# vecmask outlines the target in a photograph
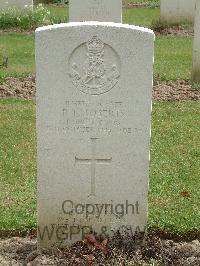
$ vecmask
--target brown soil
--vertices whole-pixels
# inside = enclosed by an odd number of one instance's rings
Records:
[[[180,26],[173,26],[175,27],[160,28],[162,29],[157,28],[155,29],[151,29],[155,32],[156,36],[168,36],[185,37],[193,37],[194,33],[194,31],[192,27],[188,29],[186,29]],[[9,29],[5,29],[5,30],[0,29],[0,34],[3,33],[10,33],[14,32],[16,33],[33,34],[35,31],[35,29],[24,30],[19,28],[13,28]]]
[[[153,100],[168,101],[172,100],[177,101],[196,100],[200,100],[200,88],[198,89],[193,89],[192,86],[189,81],[182,80],[179,80],[175,81],[156,81],[154,85],[153,94]]]
[[[178,80],[176,81],[157,81],[154,83],[153,96],[153,100],[166,101],[175,100],[175,101],[198,100],[200,100],[200,89],[193,89],[189,81]],[[0,84],[0,98],[10,97],[14,97],[26,99],[31,99],[35,97],[36,90],[35,79],[36,78],[30,77],[22,79],[18,78],[7,78],[3,84]]]
[[[31,77],[26,77],[28,78],[6,78],[2,85],[1,83],[0,86],[0,98],[9,97],[14,97],[28,99],[34,98],[35,96],[36,91],[35,78]]]
[[[130,2],[126,4],[123,3],[123,8],[144,8],[148,6],[148,2],[144,2],[140,3],[142,2],[138,2],[132,3],[134,2]]]
[[[36,239],[30,237],[24,238],[16,237],[4,239],[0,239],[0,265],[5,266],[11,266],[9,265],[18,266],[25,265],[29,266],[44,265],[48,266],[53,265],[97,265],[101,266],[106,265],[139,265],[143,266],[152,265],[159,265],[157,264],[148,264],[147,261],[153,260],[157,262],[162,262],[162,265],[187,266],[200,266],[200,244],[199,240],[194,240],[190,242],[175,242],[171,240],[161,239],[155,236],[148,236],[142,240],[138,239],[124,239],[117,237],[107,244],[106,251],[87,245],[83,242],[79,242],[70,248],[60,249],[56,248],[49,250],[44,250],[38,251],[36,247]]]
[[[193,28],[187,29],[184,28],[180,26],[175,26],[177,27],[169,27],[160,29],[156,28],[157,29],[152,29],[155,33],[156,36],[168,36],[185,37],[192,37],[194,36],[194,32]],[[0,28],[0,34],[3,33],[13,33],[11,32],[19,33],[23,33],[28,35],[29,34],[33,34],[35,31],[35,29],[24,30],[17,28],[10,28],[12,29],[8,29],[2,30]]]
[[[160,35],[168,36],[185,37],[191,37],[195,34],[194,33],[193,27],[192,27],[188,29],[183,28],[185,27],[178,26],[174,26],[172,27],[162,28],[158,29],[160,28],[153,29],[157,37],[158,36],[162,36]]]
[[[29,35],[27,34],[31,34],[35,32],[35,29],[31,29],[27,30],[18,28],[11,28],[7,29],[0,29],[0,34],[3,33],[14,33],[12,32],[17,33],[23,33]]]

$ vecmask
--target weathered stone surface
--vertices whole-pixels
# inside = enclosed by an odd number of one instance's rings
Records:
[[[194,19],[195,7],[196,0],[161,0],[160,6],[161,19],[162,21],[171,22],[177,22],[186,20],[191,21],[195,20]]]
[[[69,5],[69,20],[70,22],[89,21],[112,22],[116,22],[121,23],[122,19],[122,0],[70,0]]]
[[[193,82],[200,83],[200,0],[196,0],[196,6],[195,17],[194,34],[193,51],[193,61],[192,76],[192,80]]]
[[[1,0],[0,3],[0,9],[16,8],[20,8],[21,10],[21,8],[32,7],[33,5],[33,0]]]
[[[153,52],[154,35],[152,31],[144,28],[112,23],[86,22],[84,23],[73,23],[44,27],[36,30],[37,105],[38,167],[38,241],[40,247],[55,244],[69,244],[81,239],[91,230],[100,233],[112,235],[118,230],[123,234],[134,234],[136,230],[144,231],[147,221],[150,129]]]

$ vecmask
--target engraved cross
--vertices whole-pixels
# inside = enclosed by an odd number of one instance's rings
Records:
[[[90,164],[91,166],[91,191],[90,196],[95,196],[96,171],[96,164],[103,164],[103,165],[111,163],[112,159],[112,157],[108,158],[96,158],[96,142],[98,138],[91,138],[91,158],[79,158],[75,156],[75,163],[84,164]]]

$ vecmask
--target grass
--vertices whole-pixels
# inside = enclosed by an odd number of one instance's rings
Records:
[[[47,6],[45,7],[38,7],[34,9],[34,12],[22,10],[23,11],[14,10],[10,9],[9,12],[0,12],[0,28],[3,29],[15,28],[24,29],[33,29],[40,26],[50,24],[54,24],[64,22],[68,22],[68,18],[69,16],[68,11],[68,7],[58,6]],[[139,9],[135,8],[133,9],[124,9],[123,14],[123,23],[148,26],[152,24],[155,19],[158,20],[159,18],[159,8],[152,9],[146,8]]]
[[[9,60],[8,69],[4,68],[4,69],[0,68],[0,79],[9,76],[14,76],[12,77],[21,76],[34,75],[35,71],[34,52],[34,34],[16,33],[0,33],[0,65],[4,55],[5,56],[8,56]],[[150,26],[153,20],[153,19],[159,17],[159,13],[158,9],[128,9],[123,11],[123,22],[133,24]],[[53,21],[59,23],[62,21],[68,21],[68,9],[64,7],[60,7],[48,6],[48,9],[51,14],[50,16]],[[8,22],[8,27],[13,26],[14,21],[10,24]],[[38,19],[40,23],[41,18],[39,15]],[[40,12],[46,13],[45,9]],[[24,27],[24,23],[22,23],[22,28]],[[2,25],[0,22],[0,28]],[[12,13],[10,16],[12,17]]]
[[[157,37],[155,44],[155,56],[154,77],[155,79],[166,80],[171,80],[184,79],[188,80],[191,78],[192,58],[192,38],[184,37],[186,38],[180,37]]]
[[[154,21],[154,20],[158,20],[160,15],[160,12],[158,8],[153,9],[145,8],[140,9],[142,8],[126,9],[127,8],[123,9],[123,23],[127,24],[142,25],[147,27],[152,25]],[[52,16],[56,17],[60,19],[60,21],[63,21],[67,22],[68,20],[69,15],[68,12],[68,8],[64,7],[60,7],[48,6],[48,10],[51,12]]]
[[[192,57],[192,38],[185,37],[157,37],[155,44],[155,58],[154,75],[155,79],[166,80],[186,79],[190,79],[191,75]],[[2,60],[3,56],[7,55],[9,59],[8,68],[0,69],[0,79],[9,76],[22,76],[33,75],[35,74],[34,43],[34,34],[16,33],[0,33],[0,65]],[[159,19],[159,9],[139,8],[134,9],[124,9],[123,16],[123,23],[133,24],[137,25],[150,27],[155,25],[155,21]],[[65,7],[60,7],[48,6],[48,9],[51,14],[51,18],[55,21],[59,22],[64,21],[68,21],[68,9]],[[184,27],[188,27],[188,24],[184,24]]]
[[[8,68],[3,68],[5,69],[0,68],[0,78],[3,78],[9,76],[15,77],[16,76],[27,76],[31,74],[32,76],[35,71],[35,62],[34,55],[35,57],[34,44],[34,35],[32,34],[9,33],[1,33],[0,36],[0,65],[2,60],[3,56],[8,56],[9,61],[8,62]]]
[[[192,38],[184,37],[157,37],[155,43],[155,58],[154,75],[155,79],[167,80],[186,79],[190,79],[191,75],[192,57]],[[35,74],[35,67],[34,44],[34,34],[16,33],[0,33],[0,62],[5,54],[9,59],[8,68],[0,69],[0,78],[8,76],[26,76],[30,74],[33,75]]]
[[[136,25],[140,26],[151,27],[152,23],[153,25],[154,20],[158,20],[160,15],[160,12],[158,8],[153,9],[145,8],[137,8],[133,9],[124,9],[123,14],[123,23]]]
[[[1,215],[0,224],[0,228],[6,230],[33,228],[36,223],[35,217],[36,203],[35,201],[36,197],[36,164],[35,125],[35,114],[34,103],[31,101],[5,100],[0,100],[0,134],[1,138],[0,147],[0,187],[1,191],[0,200],[0,211]]]
[[[151,170],[149,204],[149,227],[172,233],[184,235],[192,231],[200,231],[199,217],[200,187],[199,179],[200,165],[200,152],[199,133],[200,123],[199,119],[200,113],[199,102],[184,102],[180,103],[172,102],[156,102],[153,106],[153,134],[151,152]],[[0,224],[0,231],[21,230],[35,228],[36,224],[36,153],[35,130],[35,105],[34,101],[19,100],[13,99],[0,99],[0,113],[1,117],[0,132],[1,137],[0,150],[0,186],[1,190],[0,201],[0,211],[1,215]],[[180,192],[188,192],[190,197],[181,197]]]
[[[160,15],[160,12],[158,8],[153,9],[145,8],[139,9],[141,8],[128,9],[124,8],[126,9],[123,9],[123,23],[127,24],[142,25],[147,27],[152,25],[154,21],[154,20],[158,20]],[[48,6],[48,10],[51,12],[52,16],[59,18],[62,22],[63,21],[67,22],[68,20],[69,15],[68,12],[68,8],[62,7],[60,7]]]
[[[200,231],[200,226],[199,219],[200,211],[199,207],[200,197],[199,191],[200,191],[199,175],[200,171],[200,144],[199,140],[200,116],[200,102],[188,102],[182,103],[170,102],[160,102],[153,105],[153,133],[151,153],[151,160],[150,213],[149,226],[161,230],[182,235],[187,232],[192,231]],[[180,196],[183,191],[189,193],[189,197]]]
[[[48,9],[52,15],[53,16],[59,18],[60,20],[64,22],[68,22],[69,16],[68,8],[67,7],[57,6],[59,7],[51,6],[47,6]]]

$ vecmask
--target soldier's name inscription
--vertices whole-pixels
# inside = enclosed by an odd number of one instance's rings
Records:
[[[63,130],[67,132],[93,133],[111,134],[113,132],[125,134],[130,134],[133,130],[131,125],[127,124],[127,111],[126,107],[124,103],[119,101],[113,102],[98,102],[97,104],[93,104],[89,102],[85,101],[72,101],[66,100],[64,106],[62,110],[63,124]]]

